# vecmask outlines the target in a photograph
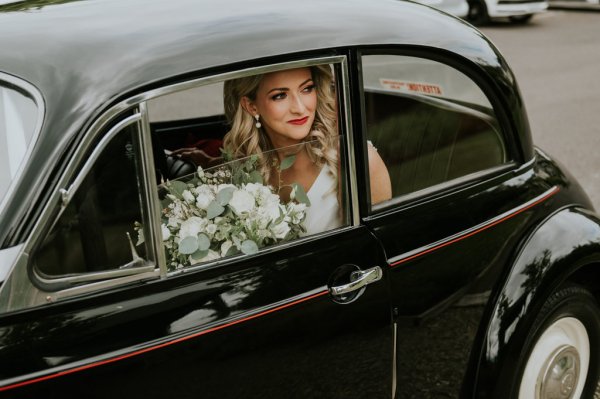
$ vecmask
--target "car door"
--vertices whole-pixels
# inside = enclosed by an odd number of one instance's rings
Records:
[[[347,126],[342,124],[339,152],[344,220],[342,227],[263,248],[256,253],[240,254],[171,270],[165,260],[155,168],[148,102],[157,92],[137,97],[137,105],[118,105],[87,132],[48,204],[0,292],[0,337],[1,393],[16,397],[181,398],[288,397],[387,398],[392,395],[394,344],[386,260],[381,246],[370,230],[360,223],[353,159],[347,156],[353,142]],[[336,72],[338,87],[343,88],[346,64],[343,56],[327,60]],[[339,119],[345,120],[346,93],[338,89]],[[323,63],[323,59],[291,63],[289,67]],[[193,82],[196,88],[216,80],[211,77]],[[163,89],[161,96],[181,89],[177,86]]]
[[[471,358],[478,359],[481,342],[481,319],[495,282],[507,259],[507,248],[514,244],[514,232],[523,222],[528,209],[552,195],[547,187],[525,188],[524,181],[531,177],[531,169],[516,167],[517,154],[504,124],[501,109],[481,88],[480,81],[467,74],[468,69],[441,55],[425,51],[371,50],[359,53],[361,82],[359,95],[363,116],[362,124],[363,150],[372,144],[387,167],[392,187],[392,199],[378,204],[364,204],[370,214],[364,222],[381,241],[386,252],[398,338],[398,397],[459,397]]]

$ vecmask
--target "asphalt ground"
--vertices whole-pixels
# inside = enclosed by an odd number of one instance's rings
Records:
[[[479,28],[501,51],[516,75],[528,112],[534,143],[546,152],[558,159],[578,180],[591,198],[596,210],[600,210],[600,12],[552,10],[536,16],[527,24],[521,25],[500,22]]]

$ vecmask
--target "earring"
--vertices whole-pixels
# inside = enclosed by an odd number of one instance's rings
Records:
[[[259,120],[259,114],[257,114],[253,117],[257,120],[256,121],[255,125],[257,129],[261,127],[262,126]]]

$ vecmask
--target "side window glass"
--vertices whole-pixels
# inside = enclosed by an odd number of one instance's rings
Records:
[[[435,61],[406,56],[378,55],[362,56],[365,112],[366,111],[367,140],[376,148],[387,168],[391,183],[392,198],[412,193],[500,165],[508,161],[506,147],[492,105],[477,84],[461,72],[447,65]]]
[[[36,125],[38,122],[38,106],[33,98],[26,92],[16,87],[4,82],[0,81],[0,203],[1,203],[17,173],[20,168],[32,141]]]
[[[151,100],[148,105],[162,212],[162,234],[169,272],[232,255],[253,254],[266,247],[349,225],[343,137],[339,135],[335,80],[332,65],[320,65],[240,77]],[[177,105],[183,102],[188,102],[184,112]]]
[[[134,246],[138,233],[136,229],[142,219],[142,202],[138,150],[135,127],[127,127],[117,134],[98,157],[66,207],[36,251],[33,260],[35,271],[43,280],[95,272],[124,269],[134,269],[145,264],[144,258],[147,252],[145,244]]]

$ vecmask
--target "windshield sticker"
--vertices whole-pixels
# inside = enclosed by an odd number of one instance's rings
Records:
[[[430,95],[442,96],[443,92],[442,87],[436,84],[434,84],[419,82],[404,81],[392,79],[380,78],[379,81],[382,87],[388,90],[398,91],[408,93],[414,93]]]

